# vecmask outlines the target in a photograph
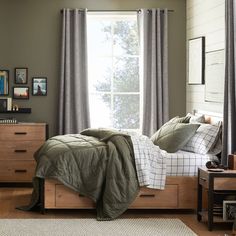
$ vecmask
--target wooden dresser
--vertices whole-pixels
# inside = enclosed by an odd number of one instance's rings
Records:
[[[17,124],[0,124],[0,182],[32,182],[32,178],[34,174],[36,163],[33,156],[36,150],[45,142],[46,138],[46,123],[19,123]]]

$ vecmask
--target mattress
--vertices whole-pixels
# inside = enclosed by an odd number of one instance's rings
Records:
[[[167,153],[167,159],[166,163],[167,167],[167,176],[197,176],[198,168],[199,167],[205,167],[206,162],[210,160],[217,160],[219,159],[215,156],[207,154],[206,155],[198,154],[181,150],[175,153]]]

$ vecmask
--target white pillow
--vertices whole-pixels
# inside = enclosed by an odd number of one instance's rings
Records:
[[[204,115],[201,115],[197,116],[190,113],[189,113],[186,115],[191,117],[189,121],[189,123],[205,123],[205,119]]]
[[[207,154],[211,148],[215,145],[218,140],[219,136],[220,128],[221,127],[220,123],[215,125],[207,124],[201,124],[194,135],[187,143],[182,149],[182,150],[196,153],[203,154]]]

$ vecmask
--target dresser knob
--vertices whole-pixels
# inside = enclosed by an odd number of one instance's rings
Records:
[[[139,197],[147,198],[154,197],[155,197],[155,194],[141,194]]]
[[[24,153],[28,151],[26,150],[14,150],[14,152],[19,153]]]
[[[26,132],[16,132],[13,134],[18,135],[26,135],[28,133]]]
[[[28,171],[25,169],[17,169],[16,168],[15,173],[26,173]]]

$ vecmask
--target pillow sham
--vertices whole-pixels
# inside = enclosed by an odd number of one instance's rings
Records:
[[[189,123],[190,117],[190,116],[181,117],[177,116],[171,119],[167,122],[163,125],[165,125],[171,123]]]
[[[199,124],[191,124],[167,122],[167,123],[162,126],[151,138],[154,144],[158,146],[162,149],[170,153],[173,153],[177,151],[182,148],[195,133],[199,126]]]
[[[182,149],[182,150],[196,153],[201,154],[207,154],[211,148],[215,145],[218,140],[219,136],[220,130],[221,129],[219,124],[214,125],[208,124],[201,124],[199,128],[198,128],[196,132],[190,139]]]
[[[188,117],[189,117],[189,123],[205,123],[205,117],[206,116],[202,115],[197,116],[190,113],[189,113],[185,116]]]
[[[222,142],[221,138],[218,138],[218,140],[214,146],[209,150],[207,154],[214,155],[215,156],[221,153],[222,151]]]

